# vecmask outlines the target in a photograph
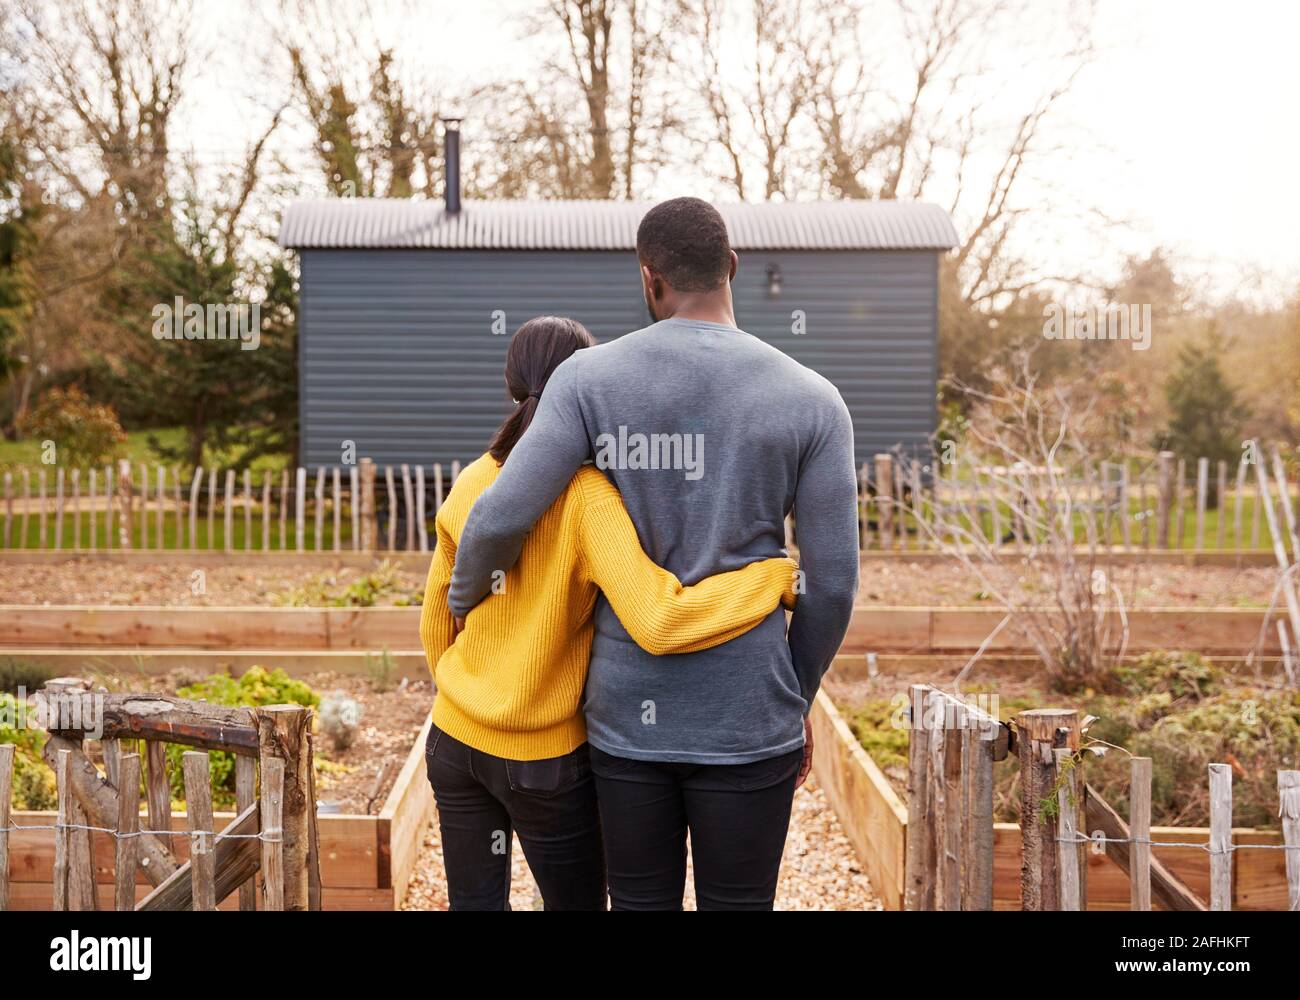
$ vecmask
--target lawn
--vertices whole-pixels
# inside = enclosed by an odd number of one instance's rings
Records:
[[[152,437],[165,448],[176,448],[182,445],[185,436],[182,428],[162,428],[128,432],[125,449],[119,457],[129,459],[134,467],[144,463],[150,466],[177,464],[163,458],[149,442]],[[34,438],[12,441],[0,439],[0,472],[14,470],[22,467],[39,468],[42,463],[42,441]],[[219,452],[206,448],[203,463],[205,468],[241,468],[242,448]],[[256,473],[267,470],[275,472],[292,467],[292,458],[287,455],[261,456],[253,462],[251,467]],[[180,462],[182,476],[190,476],[193,466],[188,462]]]

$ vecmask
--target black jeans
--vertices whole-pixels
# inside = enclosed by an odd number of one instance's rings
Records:
[[[616,910],[681,910],[685,885],[687,833],[689,829],[698,910],[772,910],[802,749],[773,758],[741,765],[705,765],[639,761],[607,754],[594,747],[590,750],[603,828],[612,908]]]
[[[586,743],[566,756],[526,762],[504,759],[474,749],[432,726],[426,745],[427,773],[437,801],[451,910],[509,910],[511,834],[516,831],[547,910],[605,910],[606,888],[600,824]]]

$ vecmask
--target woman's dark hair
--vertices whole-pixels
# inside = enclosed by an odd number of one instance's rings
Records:
[[[567,317],[541,316],[529,320],[520,326],[513,336],[507,351],[505,377],[507,388],[516,406],[497,431],[489,447],[489,453],[501,465],[532,421],[542,392],[555,369],[576,351],[596,345],[596,340],[581,323]]]

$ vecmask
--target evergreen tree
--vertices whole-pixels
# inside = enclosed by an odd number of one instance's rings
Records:
[[[1243,427],[1250,414],[1224,376],[1220,360],[1228,347],[1216,326],[1211,326],[1204,341],[1184,344],[1180,349],[1176,364],[1165,381],[1164,390],[1170,413],[1168,425],[1157,441],[1158,446],[1174,452],[1191,464],[1201,457],[1209,458],[1212,466],[1220,460],[1236,462],[1241,454]]]

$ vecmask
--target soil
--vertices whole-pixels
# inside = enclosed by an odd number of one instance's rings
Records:
[[[0,566],[0,604],[91,604],[181,606],[271,606],[303,601],[327,605],[368,572],[354,567],[323,572],[302,566],[204,566],[204,593],[194,594],[193,567],[173,564],[123,565],[72,559],[55,565],[9,564]],[[1112,576],[1131,607],[1265,607],[1270,602],[1278,573],[1270,567],[1193,567],[1173,565],[1142,565],[1115,569]],[[959,564],[870,560],[863,565],[858,599],[860,603],[894,606],[967,606],[991,603],[982,593],[981,583]],[[424,584],[424,574],[394,568],[389,586],[374,594],[375,605],[390,605],[407,599]],[[1035,580],[1021,578],[1024,589],[1037,589]]]

